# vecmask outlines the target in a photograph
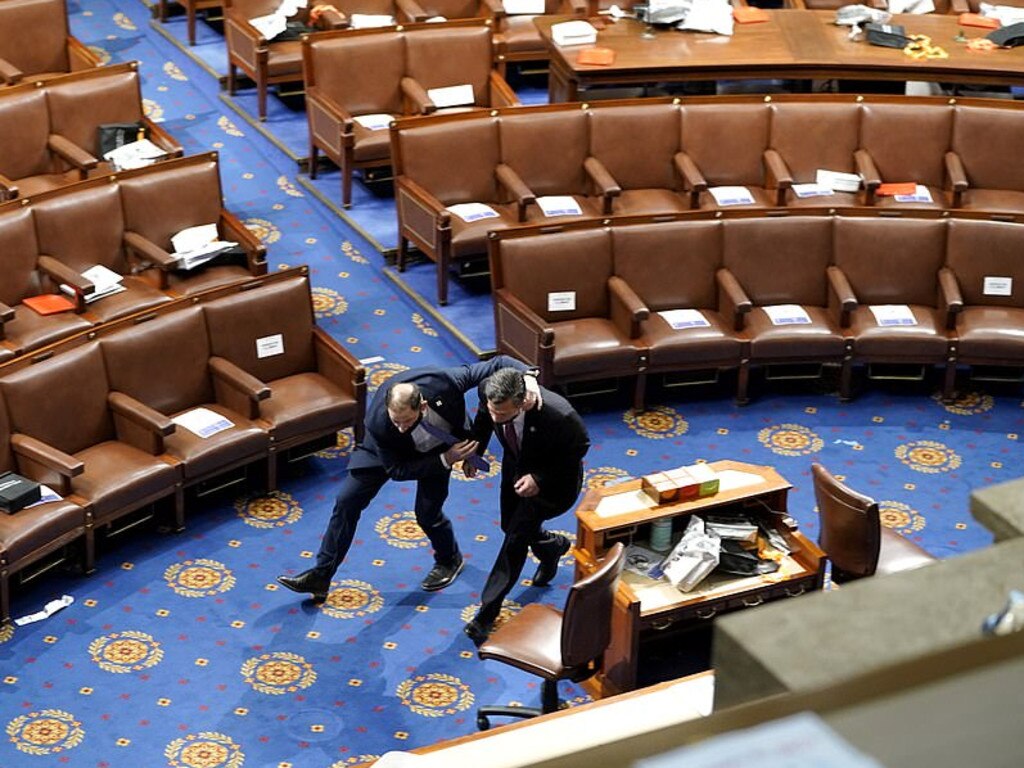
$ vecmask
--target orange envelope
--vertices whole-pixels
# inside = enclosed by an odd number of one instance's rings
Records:
[[[985,17],[975,13],[963,13],[959,15],[958,22],[959,26],[968,26],[985,28],[990,29],[996,29],[1000,27],[1000,23],[997,19]]]
[[[38,296],[23,298],[22,303],[42,315],[48,315],[75,309],[75,304],[63,296],[52,294],[43,294]]]
[[[615,51],[605,47],[592,47],[581,50],[578,55],[578,64],[589,65],[600,65],[604,66],[611,65],[615,59]]]
[[[759,7],[747,6],[733,8],[733,15],[736,22],[740,24],[766,22],[770,17],[767,11]]]
[[[916,182],[904,182],[902,183],[883,183],[877,189],[877,194],[881,196],[912,195],[916,192]]]

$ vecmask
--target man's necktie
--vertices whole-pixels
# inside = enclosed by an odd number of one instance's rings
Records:
[[[427,433],[436,438],[449,447],[461,441],[460,439],[437,426],[421,418],[420,425]],[[462,459],[480,471],[485,472],[489,471],[489,463],[480,455],[474,453]]]
[[[518,438],[515,427],[514,420],[510,420],[503,423],[504,436],[506,446],[513,458],[518,459],[520,447]]]

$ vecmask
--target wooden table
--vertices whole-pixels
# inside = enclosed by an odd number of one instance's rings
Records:
[[[726,79],[821,79],[918,80],[991,85],[1024,85],[1024,49],[1000,49],[989,52],[972,52],[953,38],[962,31],[968,38],[983,37],[987,30],[959,26],[956,15],[895,15],[891,23],[904,25],[908,34],[924,34],[950,54],[948,59],[916,60],[898,50],[847,39],[849,28],[833,25],[833,11],[775,10],[766,23],[735,25],[734,37],[657,28],[653,40],[642,37],[647,26],[631,18],[608,23],[599,31],[597,45],[615,50],[615,61],[611,66],[578,65],[578,52],[587,46],[558,47],[551,41],[551,25],[567,19],[554,17],[536,17],[535,22],[550,51],[549,97],[552,102],[578,101],[582,90],[596,86],[614,86]]]
[[[623,574],[613,608],[611,644],[604,655],[602,670],[593,680],[591,691],[600,698],[636,688],[642,645],[666,629],[687,630],[704,624],[717,615],[822,588],[825,555],[812,541],[781,523],[781,516],[768,510],[785,513],[789,484],[774,468],[727,460],[711,463],[722,481],[719,493],[697,500],[651,506],[643,504],[639,479],[588,491],[577,508],[577,579],[593,571],[598,558],[617,541],[644,544],[649,538],[651,522],[658,519],[673,518],[677,532],[686,526],[685,518],[694,513],[723,512],[737,508],[768,520],[784,536],[792,550],[775,574],[739,578],[714,573],[687,594],[665,581],[657,581],[628,571]]]

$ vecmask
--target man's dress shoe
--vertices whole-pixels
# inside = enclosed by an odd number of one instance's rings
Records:
[[[532,579],[532,585],[536,587],[543,587],[548,585],[556,575],[561,557],[570,549],[571,545],[570,541],[564,536],[560,536],[560,541],[557,549],[553,552],[552,556],[542,559]]]
[[[330,577],[326,577],[314,570],[308,570],[293,577],[281,575],[277,577],[277,582],[295,593],[311,593],[313,598],[314,602],[321,603],[325,601],[331,585]]]
[[[474,619],[466,624],[463,631],[473,642],[475,646],[480,647],[488,638],[493,628],[493,624],[484,624]]]
[[[437,591],[446,587],[452,583],[461,572],[464,566],[464,560],[460,554],[456,562],[448,565],[436,563],[421,583],[421,588],[426,591]]]

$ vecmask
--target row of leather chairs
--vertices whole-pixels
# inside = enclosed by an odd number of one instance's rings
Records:
[[[336,444],[338,430],[351,426],[360,438],[365,401],[365,368],[315,323],[307,269],[295,268],[185,298],[48,347],[33,355],[0,366],[0,471],[13,471],[49,486],[63,498],[0,518],[0,623],[9,617],[9,581],[15,574],[51,557],[75,538],[84,538],[85,570],[93,568],[96,534],[157,505],[170,506],[174,528],[184,527],[184,496],[190,487],[200,492],[232,482],[259,478],[263,488],[274,489],[280,463]],[[231,422],[231,427],[202,438],[174,419],[202,407]]]
[[[0,5],[0,87],[13,85],[25,79],[43,80],[65,73],[100,66],[101,62],[98,56],[70,34],[65,0],[1,0]]]
[[[234,215],[223,209],[216,153],[208,153],[80,182],[68,187],[0,205],[0,330],[0,360],[29,352],[46,344],[131,314],[171,302],[174,298],[266,273],[266,248]],[[171,237],[185,228],[216,223],[222,240],[237,242],[245,254],[238,263],[209,264],[188,272],[178,269],[179,258],[172,253]],[[80,274],[99,264],[122,276],[124,291],[88,302],[96,286]],[[48,294],[63,295],[61,285],[70,287],[75,310],[43,315],[23,303],[25,299]]]
[[[110,164],[100,158],[100,126],[116,124],[138,124],[147,138],[162,150],[167,158],[179,157],[184,153],[179,143],[144,114],[137,61],[62,75],[46,80],[34,80],[0,90],[0,201],[21,196],[30,196],[95,175],[111,172]]]
[[[396,28],[339,31],[307,36],[302,45],[310,142],[310,177],[316,178],[320,150],[342,170],[342,205],[350,207],[353,169],[388,166],[391,162],[388,121],[379,128],[367,128],[356,119],[370,115],[389,120],[405,115],[474,110],[519,105],[518,98],[499,73],[492,69],[493,47],[490,21],[474,20],[461,22],[412,24]],[[472,89],[472,98],[456,107],[438,108],[428,92],[434,89],[467,85]]]
[[[864,205],[887,209],[957,209],[1024,216],[1024,153],[1017,151],[1024,124],[1024,107],[1009,101],[873,96],[701,97],[497,109],[490,112],[399,119],[391,128],[399,235],[398,266],[403,269],[411,242],[438,265],[438,302],[447,303],[447,274],[452,263],[484,259],[487,232],[545,219],[535,200],[542,196],[572,196],[585,216],[673,214],[692,209],[721,210],[710,189],[725,186],[746,186],[758,209]],[[819,169],[860,175],[860,190],[821,197],[797,198],[793,185],[814,182]],[[904,202],[878,195],[882,182],[914,182],[929,189],[933,203]],[[493,208],[498,216],[468,222],[448,211],[449,205],[480,202]]]
[[[938,214],[881,215],[866,209],[819,209],[772,216],[752,212],[678,214],[670,217],[639,217],[567,223],[559,227],[526,227],[493,233],[490,247],[497,349],[539,367],[544,383],[560,384],[617,377],[634,380],[634,405],[642,408],[646,380],[650,375],[738,369],[737,402],[747,403],[750,368],[757,366],[778,372],[830,363],[840,369],[840,397],[850,397],[853,364],[867,364],[869,376],[920,376],[936,365],[944,372],[943,396],[953,397],[957,365],[1024,369],[1024,225],[968,216],[951,218]]]

